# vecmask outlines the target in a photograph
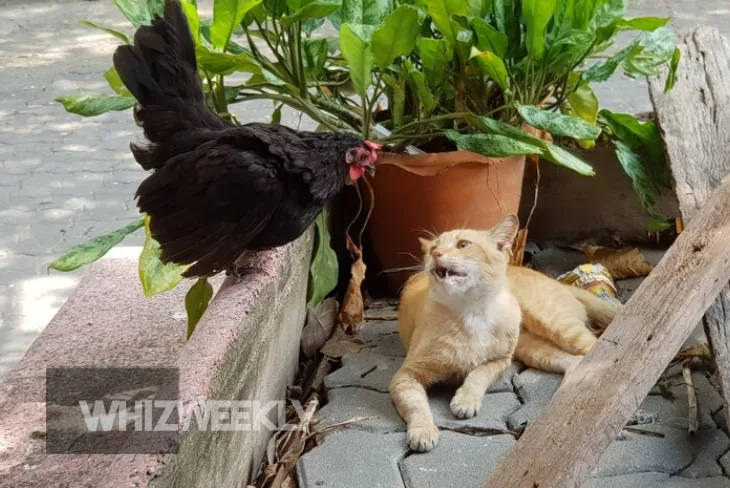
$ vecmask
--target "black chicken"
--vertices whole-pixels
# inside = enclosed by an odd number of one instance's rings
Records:
[[[313,222],[322,209],[351,180],[356,180],[366,172],[373,173],[380,146],[350,135],[298,131],[276,124],[253,123],[239,126],[220,118],[206,106],[196,63],[195,50],[186,19],[178,2],[167,0],[163,18],[156,17],[151,26],[140,27],[134,37],[134,45],[119,46],[114,55],[114,65],[125,85],[136,98],[135,118],[150,143],[144,146],[130,145],[135,159],[145,170],[155,170],[137,189],[138,207],[150,216],[150,233],[161,245],[163,262],[192,264],[183,275],[187,277],[205,277],[232,268],[238,257],[254,251],[281,246],[298,238]]]

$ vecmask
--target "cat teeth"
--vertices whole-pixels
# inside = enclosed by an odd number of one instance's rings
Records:
[[[444,279],[448,277],[465,277],[467,274],[459,272],[442,267],[438,267],[434,269],[434,272],[439,278]]]

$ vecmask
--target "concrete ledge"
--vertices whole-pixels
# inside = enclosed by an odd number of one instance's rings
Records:
[[[313,237],[311,230],[297,241],[285,247],[261,254],[259,267],[266,272],[249,276],[235,287],[216,279],[217,294],[189,342],[184,339],[186,326],[184,296],[192,283],[185,283],[172,292],[147,299],[143,296],[134,259],[104,259],[91,268],[70,298],[0,386],[0,486],[9,488],[128,487],[222,488],[244,486],[258,468],[270,433],[266,430],[243,432],[180,432],[178,453],[165,455],[50,455],[45,453],[45,372],[47,367],[172,367],[180,369],[180,396],[185,406],[182,421],[191,413],[187,405],[202,399],[228,400],[243,399],[266,401],[283,399],[297,367],[301,330],[306,317],[306,292]]]

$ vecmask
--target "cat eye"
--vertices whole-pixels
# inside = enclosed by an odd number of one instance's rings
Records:
[[[464,249],[470,247],[472,243],[469,241],[465,240],[461,240],[457,242],[457,248],[460,249]]]

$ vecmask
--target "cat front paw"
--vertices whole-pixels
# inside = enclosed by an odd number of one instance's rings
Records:
[[[407,430],[407,439],[408,447],[414,451],[419,452],[427,452],[433,449],[437,445],[439,438],[439,430],[434,424],[427,424],[425,425],[421,425],[409,427]]]
[[[452,412],[457,418],[466,419],[476,416],[481,408],[482,404],[482,395],[478,395],[462,387],[458,389],[450,404],[450,408]]]

